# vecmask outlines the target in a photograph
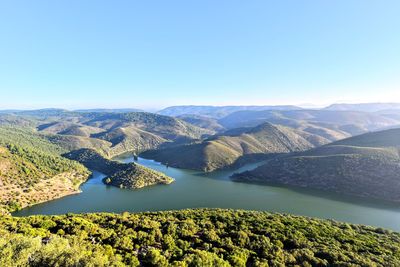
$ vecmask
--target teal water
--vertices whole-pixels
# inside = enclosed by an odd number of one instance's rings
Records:
[[[15,216],[25,216],[39,214],[53,214],[99,212],[119,212],[129,211],[133,212],[170,210],[190,208],[227,208],[270,211],[322,218],[333,219],[340,221],[377,226],[400,231],[400,206],[382,202],[342,196],[334,194],[311,190],[240,183],[230,181],[229,177],[232,173],[255,168],[257,164],[247,165],[236,171],[221,171],[210,174],[206,174],[195,171],[178,169],[165,166],[151,160],[139,158],[138,163],[162,172],[176,180],[171,185],[159,185],[137,190],[122,189],[104,185],[101,181],[104,175],[95,171],[93,177],[81,186],[82,193],[36,205],[14,213]],[[132,156],[118,159],[125,162],[133,161]]]

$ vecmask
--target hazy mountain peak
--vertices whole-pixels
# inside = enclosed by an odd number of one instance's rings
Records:
[[[333,104],[325,108],[325,110],[329,110],[348,111],[354,111],[373,112],[381,111],[383,110],[400,109],[400,103],[362,103],[356,104],[336,103],[338,104]]]

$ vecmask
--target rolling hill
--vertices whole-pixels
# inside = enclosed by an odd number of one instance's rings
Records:
[[[286,155],[271,160],[262,166],[254,170],[234,175],[233,179],[239,181],[272,183],[312,188],[336,192],[342,194],[400,202],[400,129],[392,129],[378,132],[369,133],[343,140],[304,152]]]
[[[153,151],[146,152],[141,155],[175,167],[205,171],[207,172],[243,164],[249,162],[262,159],[271,154],[286,153],[296,151],[301,151],[327,143],[326,139],[282,126],[278,126],[267,123],[266,123],[250,129],[236,129],[221,135],[217,135],[195,144],[185,145]]]
[[[10,114],[0,114],[0,124],[5,125],[11,125],[35,127],[42,134],[52,142],[69,150],[74,150],[82,148],[89,148],[94,149],[107,157],[111,157],[128,152],[139,153],[143,151],[160,147],[161,145],[189,143],[207,136],[214,134],[214,130],[206,129],[193,125],[180,119],[151,113],[139,112],[119,113],[121,112],[91,112],[87,111],[83,112],[75,112],[58,109],[45,109],[41,110],[21,111]]]

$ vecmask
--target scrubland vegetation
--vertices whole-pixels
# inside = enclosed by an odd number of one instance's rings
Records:
[[[313,188],[323,190],[333,191],[337,193],[400,202],[400,129],[392,129],[383,131],[370,133],[335,142],[315,149],[300,153],[283,155],[267,162],[266,164],[254,170],[234,175],[233,179],[239,181],[273,183]]]
[[[265,212],[219,210],[185,210],[180,211],[128,214],[97,214],[50,216],[37,216],[21,218],[2,217],[0,225],[0,266],[6,266],[94,266],[291,266],[398,266],[400,262],[400,235],[383,229],[294,216],[273,214]]]
[[[60,156],[60,154],[63,150],[30,130],[10,127],[0,127],[0,207],[3,212],[13,211],[20,208],[70,194],[79,192],[78,186],[88,178],[89,174],[88,170],[82,165],[77,162],[69,160]]]

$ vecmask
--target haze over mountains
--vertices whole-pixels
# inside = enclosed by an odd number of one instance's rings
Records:
[[[252,111],[269,110],[295,110],[300,109],[299,107],[290,105],[283,105],[279,106],[176,106],[168,107],[157,112],[160,114],[171,116],[177,116],[190,114],[207,116],[215,118],[220,118],[230,114],[234,112],[246,110]]]
[[[357,111],[372,112],[376,112],[386,110],[391,110],[395,109],[399,110],[400,108],[400,103],[365,103],[361,104],[333,104],[325,108],[327,110],[340,110]]]

